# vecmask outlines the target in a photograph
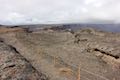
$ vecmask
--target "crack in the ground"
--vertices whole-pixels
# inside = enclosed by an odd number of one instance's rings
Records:
[[[11,68],[13,68],[17,65],[14,64],[4,67],[4,69]]]
[[[110,53],[109,53],[106,51],[101,50],[97,48],[93,48],[91,49],[87,49],[87,52],[92,53],[97,57],[98,57],[107,64],[111,66],[114,70],[120,70],[120,57],[116,55],[114,55]]]
[[[88,53],[89,51],[91,53],[92,52],[99,52],[103,55],[109,56],[115,59],[119,59],[120,57],[117,55],[113,55],[113,54],[103,50],[96,48],[90,48],[86,49]],[[96,54],[98,53],[94,53]]]
[[[106,55],[110,56],[116,59],[119,59],[119,56],[115,55],[113,55],[105,51],[101,50],[97,48],[95,48],[94,51],[99,52]]]
[[[7,45],[11,48],[11,50],[15,51],[15,52],[20,54],[19,50],[18,52],[16,48],[11,45]]]

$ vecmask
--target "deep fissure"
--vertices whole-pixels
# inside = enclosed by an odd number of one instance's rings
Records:
[[[110,53],[104,51],[96,48],[95,47],[94,51],[99,52],[106,55],[113,57],[116,59],[120,58],[118,57],[120,56],[110,54]]]

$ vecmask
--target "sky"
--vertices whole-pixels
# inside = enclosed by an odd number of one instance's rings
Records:
[[[0,24],[52,24],[69,23],[108,23],[106,22],[115,23],[120,23],[120,0],[0,0]]]

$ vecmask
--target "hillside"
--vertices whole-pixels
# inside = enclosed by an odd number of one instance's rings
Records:
[[[2,44],[5,43],[3,44],[11,45],[19,54],[18,56],[22,57],[29,62],[25,62],[34,68],[32,69],[35,70],[36,75],[32,75],[36,78],[30,80],[78,80],[80,75],[80,80],[119,80],[120,78],[120,35],[119,33],[115,33],[102,31],[96,29],[90,28],[81,29],[73,31],[70,29],[66,29],[54,27],[45,28],[41,28],[36,31],[29,31],[29,29],[22,28],[18,27],[20,28],[0,28],[0,37]],[[0,80],[8,80],[7,78],[5,79],[2,78],[1,75],[5,75],[5,73],[1,71],[0,72]],[[10,77],[18,76],[16,75],[10,75]],[[35,73],[29,72],[30,76],[31,75]],[[7,55],[3,56],[0,56],[2,58],[6,57]],[[43,75],[44,79],[41,78],[41,75]],[[1,48],[5,45],[0,45]],[[22,62],[17,62],[18,65]],[[21,79],[24,80],[28,80],[30,79]],[[15,80],[13,79],[15,78],[11,79],[9,80]],[[7,53],[9,54],[9,50]],[[2,62],[5,64],[7,63]],[[12,70],[11,67],[10,70]],[[12,57],[11,60],[13,59]],[[0,68],[2,71],[1,67]],[[20,76],[22,75],[21,73]]]

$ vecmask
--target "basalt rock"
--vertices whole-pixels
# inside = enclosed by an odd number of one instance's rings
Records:
[[[15,48],[2,42],[0,42],[0,80],[47,80],[46,76],[41,73],[37,73],[39,72],[28,62],[30,61],[28,61],[22,56],[20,54]]]

